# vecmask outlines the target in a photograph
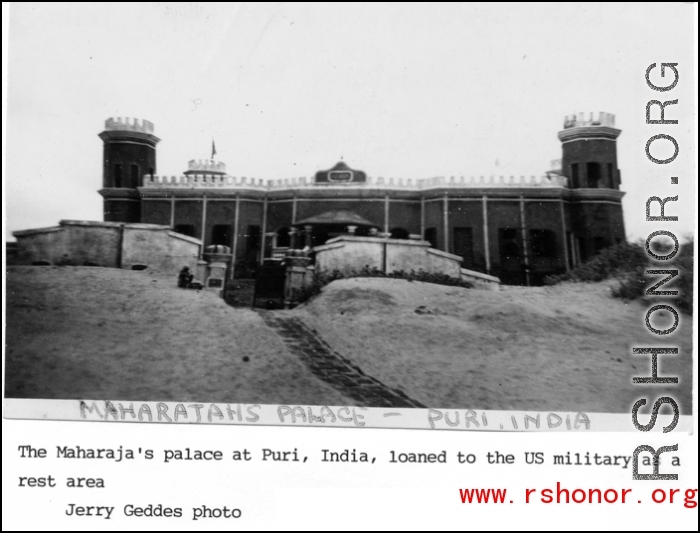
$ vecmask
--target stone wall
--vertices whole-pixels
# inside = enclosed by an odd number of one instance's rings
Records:
[[[169,227],[146,224],[130,224],[122,223],[62,220],[56,227],[19,231],[13,233],[17,240],[17,250],[15,263],[27,265],[48,263],[55,265],[93,265],[107,267],[132,269],[136,265],[169,272],[178,272],[185,264],[195,271],[201,245],[201,240],[174,233]]]
[[[55,265],[82,265],[91,264],[109,267],[119,267],[120,223],[97,223],[93,226],[77,224],[72,221],[61,221],[60,226],[13,232],[18,244],[18,264],[49,263]]]
[[[461,257],[431,248],[427,241],[411,241],[392,239],[380,239],[388,242],[386,246],[387,263],[387,273],[399,270],[407,271],[414,270],[422,270],[433,273],[442,273],[456,278],[460,278],[460,267]]]
[[[126,226],[124,231],[122,263],[120,267],[128,269],[135,265],[143,265],[165,271],[178,271],[184,266],[188,266],[193,273],[196,269],[201,241],[175,232],[166,227],[130,227]]]
[[[336,269],[346,274],[366,267],[379,269],[388,273],[401,270],[406,271],[421,269],[433,273],[443,273],[457,278],[461,277],[460,266],[461,257],[430,248],[430,244],[426,241],[418,240],[407,240],[371,237],[357,237],[348,235],[331,239],[327,244],[313,248],[316,253],[316,268],[320,271],[332,271]]]
[[[327,244],[315,247],[316,257],[316,267],[319,272],[330,272],[336,269],[346,274],[354,270],[360,270],[366,266],[383,269],[383,250],[381,244],[372,242],[370,240],[377,241],[381,239],[365,238],[358,242],[353,242],[348,239],[362,239],[357,237],[339,237],[330,240]]]

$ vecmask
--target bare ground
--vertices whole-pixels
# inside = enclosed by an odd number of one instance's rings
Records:
[[[123,399],[149,401],[201,401],[229,403],[273,403],[346,405],[349,400],[311,374],[301,362],[287,351],[281,339],[266,326],[258,314],[248,309],[233,309],[212,292],[177,289],[175,277],[147,271],[126,271],[115,268],[67,267],[10,267],[7,271],[6,397],[57,399]]]
[[[504,287],[501,292],[482,291],[399,280],[359,278],[336,281],[325,288],[322,295],[294,311],[319,330],[332,347],[388,385],[403,390],[412,398],[430,407],[522,410],[564,410],[598,412],[630,412],[635,401],[646,396],[649,406],[666,393],[679,401],[684,415],[692,409],[692,317],[682,316],[678,330],[662,340],[645,330],[644,317],[649,306],[636,301],[627,303],[609,296],[612,283],[570,284],[537,288]],[[680,385],[632,385],[632,376],[650,376],[650,356],[632,355],[632,348],[642,346],[679,346],[679,356],[659,355],[659,376],[680,376]],[[652,319],[657,327],[668,327],[673,321],[669,312],[664,318],[658,311]]]
[[[567,284],[543,288],[505,288],[500,292],[479,291],[403,280],[357,279],[335,281],[306,305],[279,315],[299,317],[322,336],[335,350],[375,378],[429,407],[486,409],[559,410],[629,413],[634,401],[645,396],[650,404],[665,392],[678,400],[685,415],[691,410],[692,318],[683,315],[677,332],[661,340],[646,331],[644,317],[647,307],[638,302],[627,303],[610,297],[610,284]],[[174,277],[153,272],[83,267],[8,267],[7,275],[6,398],[113,399],[277,404],[350,405],[354,402],[312,374],[253,310],[229,307],[213,293],[176,289]],[[660,375],[681,375],[681,386],[633,386],[632,376],[650,376],[650,357],[631,355],[632,346],[679,346],[679,356],[660,355]],[[656,314],[656,326],[665,326],[671,319]]]

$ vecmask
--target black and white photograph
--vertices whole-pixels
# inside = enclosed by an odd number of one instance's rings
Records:
[[[670,431],[694,433],[697,378],[694,293],[697,210],[697,10],[696,4],[550,3],[14,3],[10,3],[3,54],[4,400],[4,425],[26,423],[99,432],[104,422],[131,422],[129,431],[158,431],[165,423],[225,426],[298,426],[314,442],[311,426],[344,427],[352,435],[375,427],[386,438],[407,441],[432,430],[477,430],[513,443],[521,432],[577,434],[634,433]],[[297,429],[275,427],[273,440],[283,441]],[[83,508],[72,501],[60,524]],[[345,457],[361,457],[351,445]]]

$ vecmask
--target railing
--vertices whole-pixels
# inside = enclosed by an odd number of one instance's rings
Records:
[[[567,177],[551,173],[543,176],[503,176],[437,177],[424,179],[368,177],[366,182],[358,183],[348,183],[318,184],[304,177],[298,178],[267,180],[224,175],[198,174],[175,176],[159,176],[145,175],[143,183],[143,188],[213,188],[275,190],[304,189],[339,189],[356,188],[414,190],[422,190],[439,188],[526,187],[551,188],[567,188]]]

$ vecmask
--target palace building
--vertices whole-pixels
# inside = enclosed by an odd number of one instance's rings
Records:
[[[157,176],[156,149],[159,140],[150,121],[107,119],[104,132],[98,134],[104,143],[103,177],[104,221],[167,226],[184,235],[202,240],[204,250],[211,245],[228,246],[233,259],[233,277],[245,277],[266,259],[280,257],[290,248],[317,247],[338,236],[347,235],[400,240],[428,240],[432,249],[461,257],[461,267],[498,277],[504,284],[539,285],[547,275],[564,272],[608,246],[625,240],[616,141],[621,131],[615,128],[613,114],[568,115],[558,136],[562,144],[562,155],[543,176],[433,177],[418,179],[376,177],[340,162],[311,176],[268,180],[229,176],[223,162],[191,160],[182,176]]]

